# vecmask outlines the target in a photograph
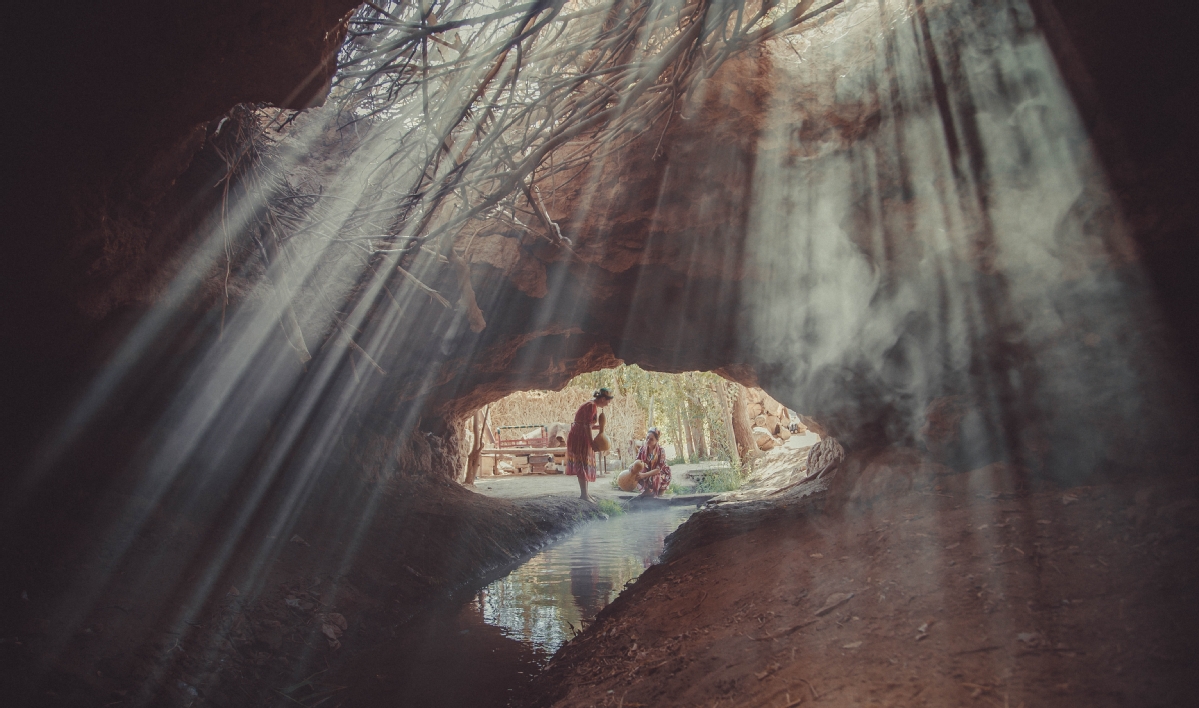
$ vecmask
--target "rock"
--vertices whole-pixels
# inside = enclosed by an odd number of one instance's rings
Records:
[[[769,434],[770,431],[768,425],[768,417],[764,414],[760,414],[754,417],[754,427],[766,429]]]
[[[820,477],[834,470],[845,458],[845,452],[841,445],[832,437],[825,437],[810,449],[807,460],[808,477]]]
[[[764,427],[773,435],[777,435],[780,428],[780,422],[778,417],[773,414],[768,414],[765,416],[766,420]]]
[[[756,418],[764,413],[764,408],[760,402],[747,404],[747,413],[752,418]]]
[[[802,414],[798,416],[801,429],[801,433],[809,430],[822,437],[828,436],[827,430],[821,425],[811,418]]]
[[[792,434],[788,428],[780,425],[776,436],[785,442],[790,438]]]
[[[765,414],[777,417],[784,417],[786,408],[780,403],[763,390],[762,392],[762,402]]]
[[[763,427],[753,427],[754,440],[762,451],[772,450],[776,443],[775,439],[769,431]]]

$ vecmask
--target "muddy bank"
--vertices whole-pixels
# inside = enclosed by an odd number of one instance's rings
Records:
[[[184,564],[171,551],[194,532],[176,518],[164,518],[137,530],[115,565],[69,561],[50,564],[28,554],[9,580],[22,586],[4,612],[0,656],[2,686],[18,705],[158,705],[223,706],[291,704],[311,698],[320,682],[304,682],[311,674],[344,664],[365,648],[394,636],[421,613],[500,575],[534,551],[594,515],[594,507],[562,496],[510,501],[484,497],[445,481],[404,481],[379,491],[370,521],[355,530],[356,519],[305,519],[280,537],[269,535],[270,529],[252,529],[219,579],[202,577],[199,553]],[[61,629],[79,616],[69,635]],[[209,589],[197,600],[197,587]]]
[[[1190,667],[1196,650],[1196,549],[1199,545],[1199,505],[1192,479],[1143,487],[1108,484],[1069,488],[1008,486],[995,467],[964,474],[937,474],[938,468],[894,464],[908,454],[851,458],[829,489],[800,498],[703,510],[672,536],[662,563],[648,571],[584,633],[562,649],[522,706],[793,706],[801,703],[913,705],[1182,705],[1199,685]]]

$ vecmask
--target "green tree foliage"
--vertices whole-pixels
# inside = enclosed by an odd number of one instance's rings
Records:
[[[729,382],[714,373],[706,372],[690,372],[675,374],[647,371],[635,365],[624,365],[577,376],[569,385],[589,390],[607,386],[618,396],[632,398],[646,414],[647,420],[662,431],[664,444],[674,444],[679,455],[686,449],[692,462],[698,459],[732,459],[730,451],[735,444],[730,438],[723,420],[723,410],[715,396],[722,395],[729,397]]]

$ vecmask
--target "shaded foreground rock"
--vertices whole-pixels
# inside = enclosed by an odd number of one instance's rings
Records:
[[[367,647],[392,635],[430,607],[500,576],[543,545],[595,514],[595,507],[570,498],[550,497],[513,501],[483,497],[450,483],[417,480],[393,484],[379,491],[378,510],[349,536],[331,519],[305,518],[287,538],[263,536],[264,529],[251,529],[247,535],[262,544],[245,543],[220,576],[198,585],[203,557],[216,548],[186,549],[163,558],[158,543],[168,538],[169,520],[154,521],[135,535],[128,554],[108,578],[103,569],[71,561],[53,566],[29,556],[6,566],[31,599],[6,611],[5,640],[0,646],[0,681],[17,705],[99,705],[111,703],[231,706],[275,704],[281,691],[317,671],[342,665]],[[94,609],[79,619],[80,632],[68,638],[60,635],[63,607],[90,593]],[[41,668],[38,656],[56,648],[62,652],[53,666]],[[295,689],[289,698],[304,698],[312,691]],[[159,559],[154,568],[145,568],[146,558]],[[196,586],[207,588],[207,594],[196,597]]]
[[[1103,483],[1086,487],[975,491],[966,481],[997,474],[947,474],[901,449],[849,457],[834,488],[802,499],[719,506],[701,511],[671,536],[662,563],[650,569],[581,635],[562,649],[522,706],[636,706],[852,704],[969,705],[976,699],[1002,705],[1182,705],[1199,686],[1189,667],[1198,621],[1194,589],[1199,575],[1190,557],[1199,539],[1199,512],[1195,483],[1189,479],[1145,493],[1134,486]],[[903,483],[881,484],[882,469],[913,469],[919,472],[893,474]],[[1169,497],[1172,505],[1149,503]]]

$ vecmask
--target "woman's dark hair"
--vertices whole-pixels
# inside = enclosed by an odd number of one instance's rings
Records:
[[[647,436],[652,435],[658,440],[660,441],[660,430],[656,427],[652,427],[647,430]]]
[[[601,387],[593,392],[593,398],[600,399],[598,398],[612,399],[615,397],[607,387]]]

